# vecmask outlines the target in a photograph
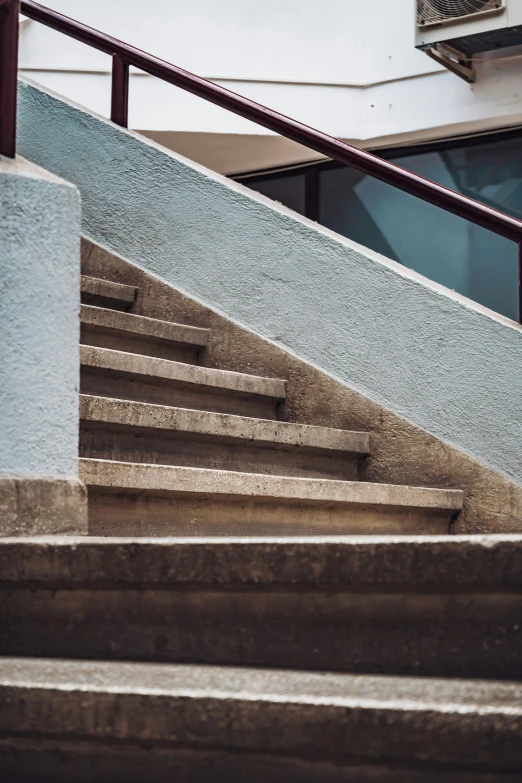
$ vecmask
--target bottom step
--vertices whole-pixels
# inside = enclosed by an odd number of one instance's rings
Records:
[[[339,781],[477,782],[514,781],[522,768],[522,685],[514,683],[307,673],[241,668],[109,663],[30,659],[0,659],[0,768],[2,780],[75,781],[181,781],[188,783],[219,781],[313,781],[331,783]]]
[[[364,534],[446,534],[453,519],[462,508],[463,493],[459,491],[322,479],[300,478],[209,469],[121,462],[83,458],[80,462],[80,477],[89,489],[89,530],[92,535],[298,535],[359,533]]]

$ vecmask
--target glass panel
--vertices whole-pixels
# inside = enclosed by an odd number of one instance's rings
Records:
[[[518,270],[517,247],[514,243],[351,169],[341,168],[331,169],[319,167],[319,223],[395,260],[437,282],[515,320],[518,316]],[[522,138],[469,143],[453,149],[414,153],[391,159],[401,166],[517,217],[522,220]],[[249,186],[300,213],[305,213],[305,173],[283,173],[267,180],[250,180]]]
[[[320,172],[320,223],[395,260],[437,282],[513,319],[518,317],[517,247],[514,243],[372,178],[348,169],[327,169]],[[394,162],[423,176],[514,214],[518,209],[522,218],[522,166],[518,163],[511,166],[506,158],[506,146],[495,154],[489,149],[478,155],[479,147],[441,152],[436,151],[395,158]]]
[[[303,215],[305,214],[305,174],[283,174],[276,178],[264,179],[256,181],[255,179],[247,181],[248,187],[274,200]]]

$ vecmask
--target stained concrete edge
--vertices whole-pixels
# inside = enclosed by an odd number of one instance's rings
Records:
[[[403,590],[463,590],[471,586],[488,591],[518,593],[522,585],[522,535],[454,536],[361,536],[357,535],[300,537],[172,537],[162,538],[49,536],[0,538],[0,572],[4,583],[28,585],[67,584],[68,588],[90,584],[140,585],[146,590],[152,585],[164,585],[173,589],[185,585],[222,589],[225,585],[249,585],[263,590],[268,586],[294,585],[304,589],[325,587],[351,591],[363,587],[377,591],[400,585]]]
[[[522,757],[519,736],[522,714],[519,706],[522,688],[519,683],[503,683],[474,680],[319,673],[237,667],[5,658],[0,661],[0,688],[5,705],[0,718],[0,728],[4,734],[15,726],[17,735],[79,737],[99,742],[114,739],[164,745],[168,743],[203,748],[226,748],[245,753],[261,750],[275,754],[345,761],[356,756],[365,760],[454,765],[459,769],[519,770]]]
[[[52,477],[0,476],[0,537],[25,536],[34,536],[52,534],[73,534],[80,535],[88,533],[87,507],[87,491],[85,485],[77,477]]]

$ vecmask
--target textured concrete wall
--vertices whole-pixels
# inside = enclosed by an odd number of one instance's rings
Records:
[[[80,200],[78,190],[26,161],[10,162],[2,159],[0,166],[0,474],[15,476],[76,476],[78,456],[79,308],[79,266]]]
[[[78,185],[83,198],[83,231],[153,274],[197,297],[304,358],[403,417],[522,483],[522,331],[518,326],[333,233],[248,190],[27,83],[20,84],[20,142],[22,154]]]

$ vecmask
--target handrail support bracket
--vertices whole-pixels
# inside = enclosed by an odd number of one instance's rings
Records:
[[[476,76],[473,58],[465,55],[448,45],[439,43],[424,49],[425,53],[434,60],[468,83],[474,83],[476,80]]]

